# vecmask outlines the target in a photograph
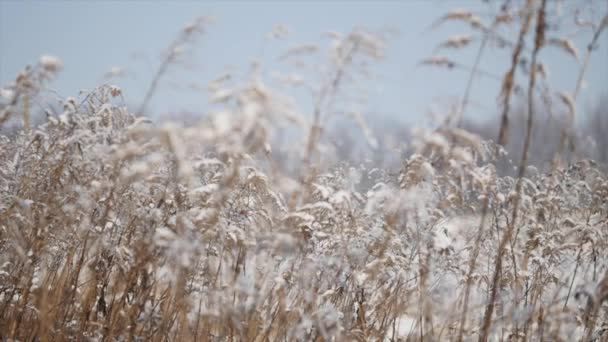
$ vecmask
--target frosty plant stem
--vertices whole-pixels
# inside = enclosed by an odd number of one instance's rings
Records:
[[[184,27],[176,39],[170,44],[166,55],[163,59],[159,67],[155,73],[142,101],[142,102],[137,112],[138,117],[144,114],[151,99],[157,90],[160,80],[167,72],[171,64],[175,63],[183,53],[184,45],[191,43],[196,34],[202,32],[204,28],[203,26],[209,19],[204,17],[199,17],[192,23]]]
[[[495,17],[494,21],[490,29],[482,29],[483,33],[483,37],[477,52],[473,66],[472,66],[463,97],[459,110],[457,120],[459,128],[462,124],[462,120],[464,119],[465,112],[468,105],[471,92],[473,86],[473,82],[478,72],[480,62],[483,54],[485,50],[490,36],[496,28],[500,22],[500,15]],[[506,9],[506,3],[502,6]]]
[[[534,49],[532,53],[532,58],[528,90],[528,114],[523,152],[519,167],[514,200],[512,218],[505,231],[498,247],[494,269],[494,274],[491,286],[491,290],[484,316],[480,334],[479,341],[483,342],[487,341],[496,299],[502,271],[502,261],[507,245],[513,237],[513,233],[518,216],[519,208],[519,203],[521,199],[522,184],[528,162],[528,155],[531,139],[534,116],[534,91],[536,80],[536,66],[538,53],[544,44],[545,14],[546,0],[542,0],[537,13],[536,31]],[[527,8],[532,14],[532,5]],[[524,25],[528,26],[528,19]],[[523,33],[528,30],[521,29]]]
[[[473,274],[476,268],[477,260],[481,246],[484,232],[484,226],[488,210],[489,201],[488,196],[490,194],[486,194],[483,205],[482,213],[477,235],[475,239],[473,252],[469,261],[469,269],[465,281],[465,290],[462,309],[457,342],[463,341],[463,335],[469,308],[469,299],[471,287],[473,283]]]
[[[562,100],[568,107],[569,112],[566,126],[562,129],[559,148],[556,153],[556,159],[563,153],[567,144],[569,138],[568,135],[575,121],[576,116],[576,112],[575,108],[577,99],[584,82],[584,78],[589,65],[592,53],[595,49],[600,36],[605,28],[608,27],[608,14],[606,14],[598,25],[593,34],[591,41],[587,47],[585,57],[579,71],[574,91],[571,97],[565,94],[562,94]]]
[[[318,141],[321,137],[321,129],[320,125],[325,103],[329,99],[335,95],[339,88],[345,69],[350,63],[359,46],[360,40],[356,37],[347,53],[339,62],[335,71],[334,77],[322,89],[315,103],[313,117],[313,121],[306,146],[307,146],[305,153],[304,162],[305,169],[308,169]]]
[[[512,55],[510,68],[504,77],[501,90],[502,112],[501,117],[501,121],[497,143],[499,145],[506,145],[509,126],[509,115],[511,95],[515,85],[515,73],[523,47],[525,42],[525,38],[529,29],[533,16],[533,8],[534,0],[527,0],[525,8],[526,14],[520,30],[518,40]]]

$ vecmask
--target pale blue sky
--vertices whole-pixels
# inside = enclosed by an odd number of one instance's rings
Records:
[[[75,96],[80,89],[89,89],[103,81],[102,76],[113,66],[124,67],[129,73],[129,77],[110,81],[123,88],[128,103],[138,105],[160,59],[160,54],[187,22],[200,15],[212,15],[217,19],[197,46],[194,60],[196,69],[168,74],[150,107],[157,115],[184,110],[202,112],[206,110],[205,95],[189,90],[172,89],[171,84],[206,83],[231,65],[245,75],[249,60],[261,53],[265,35],[277,24],[285,24],[292,33],[286,43],[266,43],[263,53],[263,65],[266,71],[272,71],[275,59],[286,47],[300,43],[321,42],[320,35],[329,30],[346,32],[356,26],[365,26],[373,29],[396,28],[400,33],[390,40],[386,59],[375,68],[377,80],[370,84],[370,100],[366,110],[366,116],[384,116],[407,122],[422,119],[431,104],[462,97],[468,76],[466,72],[420,67],[416,63],[432,54],[437,44],[450,36],[472,32],[465,25],[451,22],[430,33],[424,31],[437,19],[450,10],[458,8],[470,9],[484,17],[498,4],[487,5],[480,0],[409,0],[379,2],[363,1],[226,1],[222,2],[200,1],[14,1],[0,0],[0,84],[7,84],[27,63],[35,63],[41,54],[57,55],[64,63],[64,70],[52,85],[62,96]],[[583,110],[601,95],[608,95],[608,34],[603,34],[598,51],[593,55],[587,80],[588,86],[581,95],[578,109]],[[551,81],[556,90],[573,91],[579,69],[571,57],[554,48],[546,48],[539,57],[549,66]],[[472,95],[473,103],[466,115],[477,117],[497,114],[496,97],[500,83],[495,80],[481,78],[475,82]],[[509,60],[508,52],[492,50],[484,55],[480,67],[497,75],[505,73]],[[476,44],[462,51],[444,51],[453,59],[469,65],[475,60]],[[571,37],[583,56],[589,36],[588,32]],[[597,13],[606,13],[606,2],[598,1]],[[565,0],[564,10],[576,4],[575,0]],[[134,55],[147,57],[135,59]]]

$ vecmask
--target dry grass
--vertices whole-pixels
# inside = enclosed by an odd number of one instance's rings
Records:
[[[119,87],[102,85],[81,100],[67,99],[61,115],[49,115],[41,125],[31,125],[32,100],[45,89],[45,84],[62,66],[50,56],[23,72],[5,92],[11,98],[1,105],[0,125],[15,117],[25,123],[14,135],[0,137],[0,338],[15,341],[79,340],[208,341],[318,341],[493,340],[542,341],[605,340],[608,327],[608,200],[608,176],[597,163],[586,159],[542,173],[529,164],[528,156],[539,85],[539,51],[548,44],[558,44],[571,53],[575,48],[564,40],[545,38],[553,2],[529,0],[518,8],[504,7],[488,26],[472,12],[456,11],[441,18],[435,26],[454,20],[464,21],[484,37],[470,79],[474,79],[487,42],[504,39],[498,31],[502,25],[520,24],[518,43],[509,44],[514,58],[504,78],[501,99],[503,123],[508,124],[510,98],[514,96],[520,56],[530,53],[532,72],[525,73],[528,107],[524,148],[516,177],[498,176],[494,162],[505,152],[498,146],[447,122],[433,131],[417,131],[411,153],[395,173],[368,165],[327,167],[331,140],[322,127],[337,112],[356,119],[372,148],[375,140],[359,115],[342,106],[352,83],[367,75],[363,65],[382,58],[386,36],[359,28],[345,35],[335,33],[319,78],[294,76],[280,78],[295,86],[308,85],[313,91],[312,121],[299,113],[290,99],[265,83],[256,63],[243,83],[229,84],[234,77],[225,74],[209,86],[210,96],[219,109],[195,125],[155,124],[126,110]],[[287,122],[303,127],[295,176],[276,161],[271,148],[276,132]],[[139,111],[144,112],[162,76],[202,22],[186,27],[162,63]],[[281,61],[302,67],[301,59],[327,50],[304,44],[281,56]],[[464,48],[474,39],[466,34],[441,44],[442,48]],[[574,117],[576,95],[556,94]],[[437,56],[423,64],[454,67],[463,65]],[[470,91],[470,81],[457,115],[464,116]],[[532,27],[532,50],[526,50],[524,43]],[[594,43],[608,19],[593,29]]]

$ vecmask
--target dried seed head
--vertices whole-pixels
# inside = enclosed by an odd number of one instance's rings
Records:
[[[451,11],[446,14],[439,19],[434,25],[433,23],[432,29],[436,28],[441,25],[447,21],[454,20],[459,20],[464,21],[468,20],[473,16],[472,12],[462,9],[457,9],[452,11]]]
[[[52,73],[60,72],[63,67],[63,64],[60,59],[54,56],[48,55],[44,55],[40,57],[39,62],[40,66],[46,71]]]
[[[210,24],[214,22],[214,18],[213,17],[201,16],[189,23],[184,26],[183,31],[186,35],[190,35],[196,32],[202,32],[207,24]]]
[[[512,22],[513,21],[513,17],[510,13],[504,12],[495,17],[495,24],[508,24]]]
[[[318,52],[319,48],[316,44],[302,44],[289,48],[280,58],[279,56],[279,60],[284,60],[291,57],[295,56],[308,55]]]
[[[354,44],[358,44],[359,50],[367,56],[377,60],[383,58],[385,53],[386,47],[386,43],[383,38],[379,35],[363,30],[355,30],[349,35],[348,39]]]
[[[452,68],[457,64],[446,57],[442,56],[432,56],[430,57],[425,59],[420,62],[421,65],[428,65],[445,66],[451,69]]]
[[[576,48],[571,40],[563,38],[551,38],[553,39],[549,39],[548,44],[560,48],[572,56],[578,61],[579,61],[579,56],[578,49]]]
[[[464,47],[468,45],[473,40],[471,36],[469,35],[458,35],[449,38],[438,46],[438,48],[450,48],[459,49]]]
[[[64,102],[63,107],[64,105],[64,109],[68,110],[75,111],[78,105],[76,99],[73,97],[68,97]]]
[[[481,19],[477,16],[472,16],[465,22],[468,22],[471,26],[471,27],[475,29],[486,30],[486,26],[483,23]]]
[[[116,97],[122,95],[122,91],[120,87],[113,85],[111,85],[110,88],[110,93],[112,97]]]
[[[556,93],[560,99],[568,108],[570,117],[574,119],[575,113],[575,109],[576,109],[574,100],[571,95],[564,92],[563,92]]]
[[[536,71],[540,77],[541,77],[546,80],[548,78],[549,72],[548,74],[548,69],[546,65],[544,63],[538,62],[536,65]]]
[[[447,21],[462,21],[468,24],[475,29],[485,30],[486,28],[481,19],[481,18],[475,15],[471,12],[463,9],[458,9],[449,12],[443,16],[432,25],[430,29],[431,30],[435,29]]]

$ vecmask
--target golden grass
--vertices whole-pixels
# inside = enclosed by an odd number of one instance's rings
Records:
[[[449,120],[435,130],[417,132],[411,153],[394,174],[373,165],[328,165],[328,136],[323,124],[340,109],[337,99],[345,94],[344,83],[366,74],[356,66],[383,58],[385,36],[358,28],[345,35],[334,34],[326,67],[331,72],[317,84],[311,122],[297,113],[290,100],[265,83],[255,63],[249,79],[230,88],[231,75],[222,76],[209,85],[210,96],[221,109],[195,125],[157,124],[126,110],[119,87],[102,85],[80,100],[68,98],[60,115],[50,115],[40,126],[30,123],[31,103],[62,64],[49,56],[19,75],[11,89],[11,98],[1,105],[0,126],[12,118],[22,118],[23,124],[17,132],[0,140],[0,339],[16,341],[86,340],[193,341],[337,341],[474,340],[561,341],[606,339],[608,287],[608,178],[601,165],[581,159],[566,166],[556,162],[553,170],[535,170],[529,157],[536,107],[541,62],[538,54],[546,45],[557,44],[573,55],[575,49],[568,41],[545,37],[552,2],[528,0],[515,10],[505,6],[487,26],[473,13],[457,10],[442,17],[433,27],[449,21],[464,21],[484,37],[469,80],[474,79],[487,42],[500,38],[500,25],[520,24],[518,41],[512,45],[512,60],[502,81],[500,142],[504,143],[521,55],[530,53],[531,65],[527,78],[527,114],[522,155],[515,178],[498,174],[495,164],[503,155],[502,147],[450,124]],[[295,123],[304,127],[295,174],[276,161],[271,146],[281,123]],[[204,22],[200,20],[184,28],[159,68],[138,113],[144,113],[162,77]],[[581,81],[587,69],[589,50],[573,95],[557,94],[573,117]],[[319,47],[304,45],[282,56],[283,61],[325,51]],[[476,40],[464,35],[441,44],[445,48],[464,48]],[[423,65],[458,67],[464,65],[437,56],[423,61]],[[359,114],[347,114],[355,119],[372,147],[378,144]],[[471,86],[469,82],[457,115],[464,116]],[[607,19],[594,28],[592,44],[596,43]],[[532,50],[524,48],[532,27]]]

